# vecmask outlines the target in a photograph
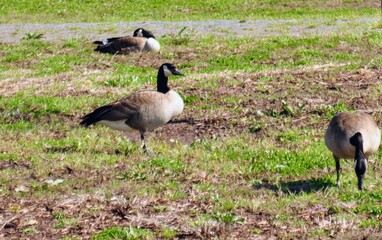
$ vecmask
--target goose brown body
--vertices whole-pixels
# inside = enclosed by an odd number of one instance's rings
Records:
[[[165,124],[173,118],[179,115],[183,110],[184,106],[183,101],[179,94],[172,90],[171,90],[166,93],[162,93],[154,91],[143,91],[134,93],[122,99],[108,105],[102,107],[103,112],[97,118],[98,122],[111,128],[116,130],[129,132],[136,130],[144,129],[147,131],[151,131]],[[84,120],[87,119],[85,115]]]
[[[363,189],[363,178],[366,171],[367,161],[368,157],[379,149],[381,135],[380,130],[370,114],[364,113],[359,113],[341,112],[336,114],[330,122],[325,134],[325,141],[327,148],[331,151],[336,162],[337,180],[337,185],[340,186],[340,158],[347,159],[353,158],[355,161],[355,170],[359,181],[358,183],[359,189]]]
[[[130,132],[135,130],[140,132],[143,146],[146,152],[146,145],[144,139],[146,133],[164,125],[172,119],[182,113],[184,106],[183,101],[179,94],[169,88],[167,84],[168,76],[173,75],[182,75],[173,64],[166,63],[161,66],[158,71],[157,87],[157,91],[139,91],[131,94],[115,102],[99,107],[92,112],[84,116],[80,124],[85,127],[98,123],[105,125],[115,130]]]
[[[137,37],[125,36],[127,37],[122,37],[115,40],[105,45],[100,45],[94,50],[104,53],[109,53],[113,54],[120,53],[120,54],[124,53],[128,53],[141,51],[143,50],[146,43],[147,39],[142,37]]]
[[[127,54],[132,52],[147,51],[158,52],[160,49],[160,45],[151,32],[141,28],[135,30],[133,36],[129,36],[109,38],[102,41],[96,41],[92,43],[98,44],[98,47],[94,50],[102,53],[121,54]]]
[[[350,159],[354,158],[355,154],[355,147],[350,144],[349,140],[355,133],[360,132],[363,137],[363,150],[366,157],[368,157],[373,153],[377,152],[380,142],[380,131],[372,116],[366,113],[356,113],[342,112],[335,115],[329,124],[325,135],[325,139],[326,145],[331,152],[339,158]]]

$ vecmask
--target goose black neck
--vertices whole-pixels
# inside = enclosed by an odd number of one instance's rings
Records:
[[[354,159],[355,163],[355,171],[357,175],[358,181],[358,186],[359,190],[363,190],[363,180],[366,170],[367,166],[366,159],[363,148],[363,138],[361,133],[356,133],[355,135],[350,138],[350,144],[354,146],[355,148],[355,155]]]
[[[363,147],[362,144],[360,145],[355,147],[355,159],[354,159],[356,163],[355,164],[355,169],[358,176],[358,172],[361,176],[362,175],[366,172],[366,159],[365,155],[363,151]]]
[[[363,147],[363,137],[361,133],[359,132],[358,132],[352,136],[349,140],[350,144],[354,146],[355,148],[355,160],[361,159],[365,159],[365,157]]]
[[[168,77],[166,77],[164,71],[162,67],[161,67],[158,72],[157,81],[157,91],[162,93],[166,93],[171,89],[168,86]]]
[[[364,182],[364,178],[366,171],[367,167],[366,158],[363,151],[363,148],[362,143],[360,146],[356,147],[355,156],[355,170],[358,180],[358,189],[361,190],[363,189]]]

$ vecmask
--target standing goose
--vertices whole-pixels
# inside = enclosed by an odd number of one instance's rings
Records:
[[[160,48],[160,44],[155,38],[152,32],[146,30],[142,28],[139,28],[134,31],[133,36],[117,37],[105,39],[101,41],[94,41],[93,43],[99,46],[94,50],[102,53],[121,54],[127,54],[131,52],[146,51],[159,52]]]
[[[158,69],[157,84],[157,91],[141,91],[135,92],[117,101],[100,107],[83,117],[80,125],[87,127],[96,123],[100,123],[116,130],[129,132],[134,131],[139,131],[141,137],[142,147],[146,153],[147,151],[147,146],[145,142],[145,132],[153,130],[164,125],[174,117],[180,115],[184,107],[183,101],[179,94],[169,88],[168,83],[168,77],[172,75],[183,75],[173,64],[165,63]]]
[[[325,134],[325,142],[327,147],[333,154],[334,159],[336,163],[337,181],[337,186],[340,186],[340,158],[347,159],[354,158],[354,164],[355,170],[358,180],[358,186],[359,190],[363,190],[363,181],[367,166],[367,160],[370,155],[378,150],[380,144],[381,134],[379,129],[376,123],[370,115],[366,113],[357,113],[341,112],[336,114],[330,122]]]

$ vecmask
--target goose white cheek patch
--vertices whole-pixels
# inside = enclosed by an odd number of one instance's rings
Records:
[[[143,37],[142,29],[139,29],[138,33],[137,31],[137,36],[139,37]]]
[[[171,71],[169,70],[167,66],[165,66],[163,67],[164,73],[164,75],[167,77],[173,75]]]

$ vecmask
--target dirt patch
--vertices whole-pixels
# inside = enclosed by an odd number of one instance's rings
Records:
[[[213,202],[198,200],[193,190],[189,188],[187,200],[170,201],[159,198],[131,197],[125,197],[117,194],[107,199],[104,195],[74,195],[62,196],[56,199],[51,198],[35,200],[3,197],[0,201],[0,209],[1,215],[0,238],[12,238],[25,237],[25,234],[19,234],[23,231],[30,231],[27,236],[31,239],[57,239],[63,237],[80,237],[86,240],[95,233],[114,226],[125,227],[137,227],[159,232],[165,227],[177,226],[177,238],[184,239],[205,239],[217,237],[224,239],[247,239],[255,237],[262,239],[273,239],[293,233],[294,237],[303,237],[314,229],[338,230],[340,232],[332,232],[330,236],[336,238],[338,234],[343,235],[348,229],[350,236],[354,239],[352,229],[357,223],[338,220],[338,217],[332,215],[332,210],[320,204],[311,204],[303,208],[291,205],[291,210],[295,212],[296,217],[304,221],[306,228],[298,228],[276,224],[273,220],[280,215],[261,211],[254,211],[246,208],[237,213],[243,218],[243,222],[237,223],[222,223],[212,220],[201,226],[190,226],[189,221],[196,220],[193,213],[197,212],[207,214],[213,211]],[[378,229],[366,229],[359,233],[365,236],[378,236]],[[72,222],[71,226],[63,226],[59,223],[68,219]],[[253,230],[257,230],[259,235],[254,234]],[[161,206],[162,210],[158,211],[157,206]]]
[[[160,199],[133,197],[130,199],[120,196],[115,196],[108,200],[103,196],[79,195],[81,196],[68,196],[62,197],[62,200],[56,199],[40,199],[39,202],[27,200],[3,198],[0,201],[1,204],[0,211],[4,213],[1,220],[2,224],[0,237],[22,237],[19,232],[26,229],[34,229],[35,233],[28,234],[28,237],[35,239],[52,239],[59,238],[63,236],[80,236],[86,240],[93,234],[109,227],[114,226],[125,226],[138,227],[152,230],[153,232],[160,231],[164,227],[178,226],[177,232],[177,236],[183,239],[208,238],[215,236],[235,236],[242,238],[246,236],[250,237],[250,232],[242,225],[227,225],[212,221],[204,226],[198,227],[192,227],[186,222],[192,219],[190,212],[198,211],[207,213],[211,212],[212,204],[208,202],[191,200],[175,201],[168,201]],[[260,222],[266,222],[270,215],[261,213],[245,215],[248,219],[246,224],[250,225]],[[60,228],[60,219],[77,219],[71,227]],[[162,206],[165,210],[159,212],[155,210],[155,206]],[[15,213],[6,213],[10,209],[15,209]],[[99,211],[94,213],[95,208]],[[231,234],[233,230],[235,235]]]
[[[24,168],[29,169],[29,164],[23,163],[19,163],[14,161],[8,160],[2,160],[0,163],[0,171],[2,171],[2,170],[11,168],[13,169],[20,168]]]
[[[53,81],[56,80],[66,81],[70,80],[70,78],[68,74],[63,73],[54,76],[46,77],[35,77],[37,78],[29,77],[22,77],[18,79],[10,78],[11,79],[6,79],[1,81],[0,95],[6,97],[8,97],[16,94],[21,91],[34,88],[39,89],[35,92],[38,94],[42,91],[43,91],[52,84]]]

